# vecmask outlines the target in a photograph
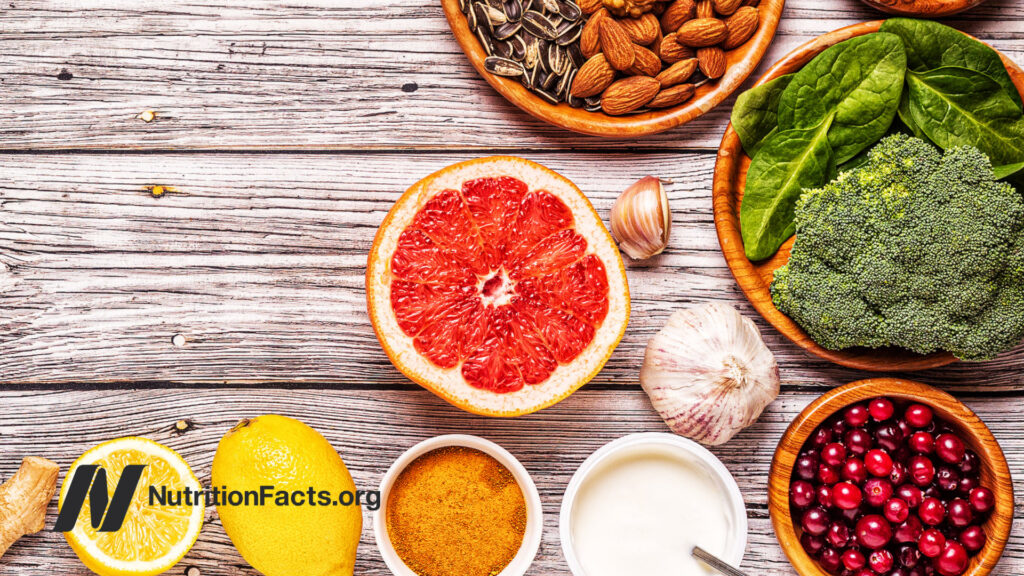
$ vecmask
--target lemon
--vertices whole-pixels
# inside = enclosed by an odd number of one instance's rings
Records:
[[[281,493],[304,493],[299,503],[280,504],[275,497],[266,500],[263,505],[225,505],[222,498],[218,506],[218,512],[226,532],[245,560],[266,576],[352,576],[362,525],[362,514],[359,505],[309,505],[309,491],[326,494],[334,504],[345,491],[355,496],[355,485],[342,459],[321,434],[298,420],[276,415],[264,415],[240,422],[220,440],[213,462],[212,479],[213,487],[230,492],[260,491],[262,486],[272,486],[274,495]]]
[[[105,470],[108,495],[112,495],[125,466],[132,464],[146,464],[121,528],[113,532],[99,532],[91,526],[91,499],[86,498],[73,530],[65,533],[67,541],[84,564],[100,576],[149,576],[162,573],[170,569],[191,549],[201,530],[204,512],[202,497],[196,506],[187,506],[183,497],[179,506],[149,504],[149,487],[165,488],[169,492],[201,490],[201,485],[185,461],[173,450],[150,440],[138,437],[126,437],[109,441],[92,448],[73,463],[63,484],[59,501],[62,507],[75,470],[81,465],[96,464]]]

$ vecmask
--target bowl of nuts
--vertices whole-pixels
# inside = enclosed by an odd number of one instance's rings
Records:
[[[447,20],[464,53],[487,82],[512,103],[538,119],[580,133],[609,137],[629,137],[660,132],[679,126],[711,110],[737,89],[757,66],[774,36],[786,0],[441,0]]]
[[[769,508],[776,536],[800,576],[825,576],[839,573],[888,575],[933,574],[940,576],[987,576],[998,561],[1011,532],[1014,503],[1012,479],[1003,452],[988,428],[969,408],[949,394],[917,382],[891,378],[880,378],[855,382],[835,389],[814,401],[793,421],[781,440],[773,460],[769,480]]]

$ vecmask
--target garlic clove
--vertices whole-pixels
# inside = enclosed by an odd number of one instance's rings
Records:
[[[660,179],[647,175],[630,186],[616,199],[611,212],[611,230],[621,249],[634,260],[642,260],[660,253],[667,247],[671,226],[671,213],[669,207],[668,198]]]
[[[779,369],[774,356],[764,343],[755,324],[729,305],[718,303],[673,312],[664,328],[649,341],[640,375],[641,384],[661,417],[675,433],[709,445],[724,444],[741,430],[753,424],[767,405],[777,397],[780,387]]]

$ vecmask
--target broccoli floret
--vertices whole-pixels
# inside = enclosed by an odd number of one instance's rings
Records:
[[[834,350],[855,347],[899,346],[922,354],[945,350],[964,360],[984,360],[1015,346],[1024,336],[1024,199],[1009,184],[995,180],[989,158],[974,147],[953,148],[943,154],[925,141],[898,133],[882,140],[870,153],[866,165],[843,173],[822,188],[805,190],[796,208],[796,238],[788,264],[777,270],[771,288],[775,307],[795,320],[819,345]]]

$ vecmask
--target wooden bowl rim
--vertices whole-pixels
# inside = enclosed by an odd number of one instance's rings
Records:
[[[744,152],[738,136],[730,122],[727,127],[718,151],[713,180],[713,208],[716,230],[722,252],[734,277],[747,298],[760,315],[791,341],[815,356],[849,368],[870,371],[916,371],[949,365],[959,360],[950,353],[940,352],[924,355],[896,348],[829,350],[815,343],[797,323],[779,311],[773,304],[768,286],[745,254],[739,226],[737,191],[734,183],[748,158]],[[759,86],[779,76],[801,67],[826,48],[850,38],[878,31],[884,20],[874,20],[851,25],[826,33],[799,46],[773,65],[753,86]],[[1024,71],[1004,54],[996,50],[1019,91],[1024,95]]]
[[[919,0],[909,4],[904,0],[897,5],[887,5],[878,0],[861,0],[866,4],[878,10],[894,15],[924,18],[938,18],[953,15],[968,10],[981,4],[985,0],[926,0],[927,4]]]
[[[485,52],[459,8],[459,0],[440,0],[448,23],[462,50],[481,77],[510,102],[533,117],[553,125],[583,134],[613,138],[633,137],[653,134],[674,128],[701,116],[715,107],[737,90],[760,63],[775,35],[786,0],[762,0],[758,8],[761,21],[755,34],[743,45],[727,53],[731,56],[736,53],[738,61],[730,64],[725,75],[716,82],[699,87],[694,97],[681,105],[663,110],[624,116],[610,116],[600,112],[589,112],[571,107],[564,103],[552,105],[538,97],[516,81],[491,74],[484,69]]]
[[[981,552],[973,557],[964,576],[987,576],[999,560],[1010,537],[1014,514],[1014,494],[1012,478],[1005,456],[998,442],[987,426],[970,408],[947,392],[919,382],[896,378],[874,378],[855,381],[827,392],[808,405],[791,423],[780,440],[773,457],[769,474],[769,511],[776,537],[790,562],[800,576],[829,576],[805,552],[798,538],[789,513],[789,484],[796,455],[819,424],[845,406],[871,398],[882,396],[902,400],[910,400],[927,405],[969,437],[982,461],[983,470],[987,468],[993,478],[1006,480],[991,487],[996,497],[996,507],[985,524],[987,541]],[[787,443],[797,446],[796,452],[785,451],[783,447]]]

